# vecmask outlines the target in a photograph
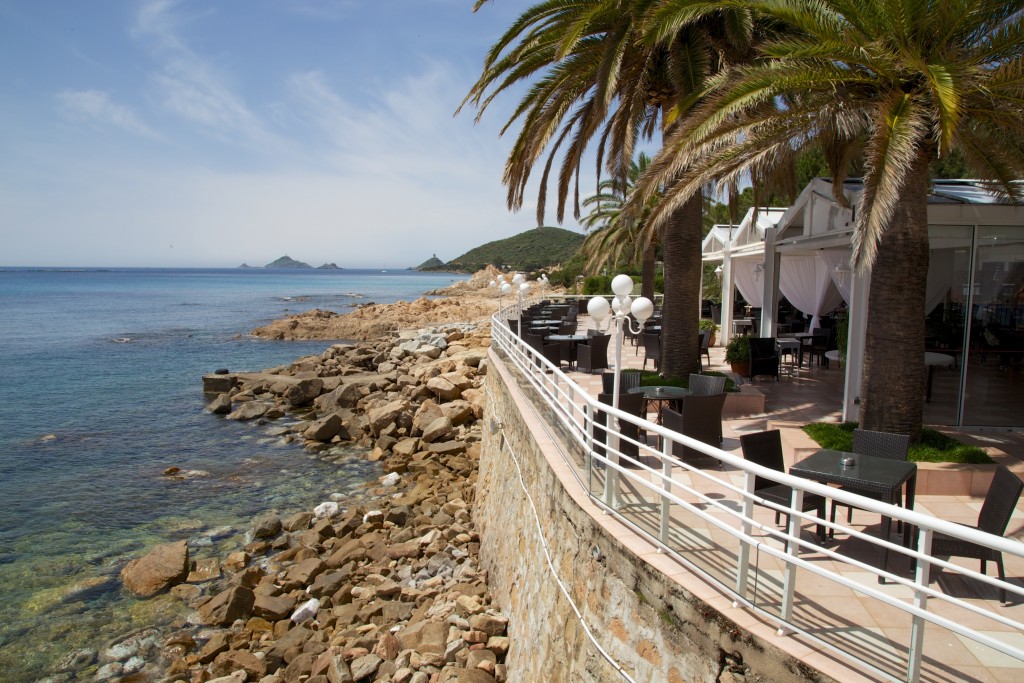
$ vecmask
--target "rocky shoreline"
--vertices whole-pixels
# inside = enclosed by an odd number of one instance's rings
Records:
[[[364,447],[385,473],[357,506],[330,501],[282,519],[271,513],[253,521],[249,544],[223,557],[191,561],[187,541],[159,546],[121,571],[125,588],[142,597],[170,593],[186,603],[191,613],[174,624],[169,636],[147,630],[113,643],[101,654],[70,653],[74,679],[183,682],[341,683],[366,681],[396,683],[486,683],[506,680],[507,620],[493,602],[478,561],[479,539],[471,517],[477,473],[489,327],[459,323],[389,335],[375,341],[333,345],[321,354],[258,373],[222,373],[204,377],[204,391],[215,394],[208,409],[232,419],[266,421],[268,429],[321,458],[350,457],[351,445]],[[288,416],[292,422],[278,426],[271,421]],[[183,476],[171,468],[164,476]]]

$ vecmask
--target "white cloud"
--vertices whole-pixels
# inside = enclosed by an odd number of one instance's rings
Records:
[[[65,90],[55,95],[61,110],[66,115],[76,118],[85,119],[104,126],[113,126],[140,135],[153,138],[158,137],[156,133],[142,122],[131,108],[111,101],[107,93],[97,90]]]

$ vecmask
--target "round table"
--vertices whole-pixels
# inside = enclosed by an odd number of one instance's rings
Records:
[[[686,388],[671,386],[645,385],[628,389],[626,393],[635,394],[639,393],[643,394],[648,405],[653,402],[657,404],[655,409],[656,415],[654,422],[657,424],[662,424],[662,411],[664,407],[672,402],[690,394],[690,390]]]

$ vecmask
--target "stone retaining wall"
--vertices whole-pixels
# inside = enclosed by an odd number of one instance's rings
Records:
[[[480,556],[493,597],[510,618],[509,633],[514,645],[507,658],[511,681],[601,682],[625,680],[590,639],[549,569],[545,556],[545,543],[556,572],[601,648],[635,681],[731,682],[828,680],[778,648],[755,637],[627,548],[619,539],[630,535],[627,528],[595,507],[551,443],[543,424],[514,381],[511,372],[492,348],[489,358],[493,372],[488,372],[481,461],[474,514],[481,541]],[[678,580],[698,582],[698,577],[686,575]],[[520,484],[520,470],[529,498]]]

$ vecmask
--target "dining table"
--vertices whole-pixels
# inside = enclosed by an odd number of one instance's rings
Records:
[[[588,334],[550,334],[545,336],[545,341],[562,342],[567,342],[571,343],[572,349],[569,360],[569,365],[570,369],[574,367],[576,354],[576,346],[580,343],[588,340]]]
[[[862,492],[872,494],[883,502],[895,504],[901,491],[905,486],[906,492],[904,506],[913,510],[916,484],[917,465],[913,462],[827,449],[821,449],[794,464],[789,471],[790,475],[798,476],[822,483],[839,485],[852,492]],[[882,516],[882,539],[888,540],[891,528],[891,517]],[[879,546],[880,569],[886,569],[888,557],[888,547]],[[904,524],[902,542],[905,548],[910,543],[911,530],[909,524]],[[883,577],[879,574],[878,583],[884,583]]]
[[[635,394],[643,394],[646,404],[645,415],[654,403],[655,417],[654,424],[662,424],[662,410],[668,405],[683,398],[691,393],[689,389],[675,386],[655,385],[644,385],[628,389],[626,393]]]

